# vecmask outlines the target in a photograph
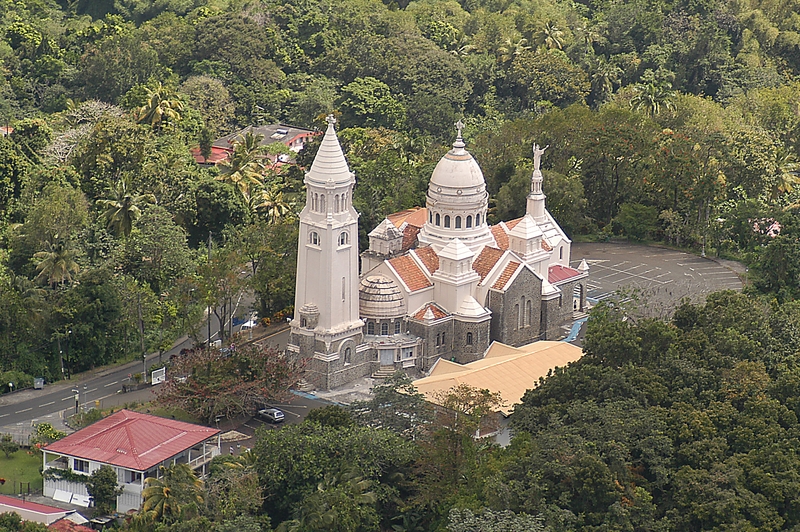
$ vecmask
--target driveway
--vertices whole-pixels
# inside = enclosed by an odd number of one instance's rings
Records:
[[[655,317],[668,317],[684,298],[700,303],[708,293],[723,290],[742,290],[743,284],[735,269],[741,269],[741,265],[721,262],[680,251],[663,248],[623,243],[572,243],[571,264],[575,268],[584,257],[590,266],[587,293],[590,303],[594,304],[617,294],[623,300],[639,299],[642,313]]]

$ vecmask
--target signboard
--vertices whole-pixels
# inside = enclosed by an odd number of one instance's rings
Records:
[[[151,375],[151,384],[154,385],[160,384],[166,380],[166,368],[159,368],[161,369],[154,370]]]

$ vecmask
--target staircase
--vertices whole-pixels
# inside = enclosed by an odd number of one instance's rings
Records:
[[[395,370],[394,366],[380,366],[379,370],[372,374],[372,378],[378,380],[385,380],[393,376],[396,370]]]
[[[315,390],[315,386],[310,383],[304,379],[300,379],[295,387],[296,390],[307,393]]]

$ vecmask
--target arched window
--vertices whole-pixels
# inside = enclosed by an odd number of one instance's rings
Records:
[[[381,324],[381,335],[386,336],[388,335],[388,323],[385,322]]]
[[[442,332],[442,344],[443,346],[446,345],[446,332]]]
[[[374,335],[375,331],[375,326],[374,322],[370,321],[367,324],[367,334],[370,335]]]
[[[460,216],[456,216],[455,219],[455,228],[460,229],[462,225],[462,220]]]
[[[517,303],[514,310],[514,315],[517,319],[517,321],[514,328],[518,330],[521,326],[520,319],[520,307]]]
[[[560,260],[563,259],[563,247],[559,247],[559,258]]]
[[[468,332],[466,336],[466,345],[472,345],[473,343],[473,337],[471,332]]]
[[[338,193],[336,196],[335,194],[334,211],[335,212],[337,212],[337,214],[340,210],[340,199]]]
[[[438,226],[440,225],[440,214],[437,213],[435,216],[435,225]]]
[[[394,334],[396,334],[396,335],[401,333],[401,324],[400,320],[396,320],[395,323],[395,329]]]
[[[313,245],[319,245],[320,241],[318,233],[314,231],[313,231],[309,233],[309,243]]]
[[[446,228],[450,228],[451,224],[449,215],[445,215],[444,218],[444,227]]]
[[[470,214],[466,219],[466,228],[471,228],[472,226],[472,217]]]
[[[316,212],[318,207],[318,196],[317,194],[313,194],[311,195],[312,199],[312,210]]]
[[[436,346],[439,346],[440,344],[440,335],[441,334],[437,333],[436,340]]]
[[[339,246],[343,246],[349,244],[349,234],[346,232],[341,232],[339,236],[338,242]]]
[[[527,319],[526,323],[528,327],[532,325],[532,303],[529,299],[526,303],[526,311]]]
[[[351,363],[351,359],[352,351],[350,347],[347,347],[344,352],[344,364],[349,364]]]
[[[324,195],[320,195],[320,212],[326,212],[326,204],[325,195],[323,194]]]
[[[431,212],[429,212],[429,223],[433,224],[433,213]]]
[[[301,318],[301,327],[305,328],[307,325],[307,323],[306,318]]]
[[[481,216],[479,212],[475,217],[475,223],[476,227],[479,227],[481,223],[480,220],[481,220]]]

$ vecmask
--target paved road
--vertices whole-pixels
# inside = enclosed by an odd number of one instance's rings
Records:
[[[33,420],[53,415],[68,409],[75,409],[75,394],[73,390],[78,390],[80,408],[92,408],[96,401],[100,401],[101,407],[123,404],[134,400],[134,398],[120,392],[123,384],[129,383],[131,373],[142,372],[142,361],[137,361],[120,366],[109,368],[100,372],[69,381],[46,386],[44,390],[27,390],[8,395],[0,396],[0,425],[7,426],[22,423],[28,424]],[[277,346],[285,347],[288,336],[288,329],[272,335],[269,340]],[[173,354],[179,353],[180,349],[191,346],[191,340],[188,339],[163,354],[165,361]],[[150,354],[147,359],[148,367],[158,361],[158,354]]]
[[[590,267],[587,295],[592,302],[601,301],[615,295],[619,289],[626,291],[623,299],[635,296],[640,298],[649,315],[656,317],[667,317],[684,297],[694,301],[701,301],[708,293],[726,289],[741,290],[743,285],[737,273],[727,266],[710,259],[675,250],[622,243],[574,243],[572,247],[572,264],[575,268],[584,257]]]

